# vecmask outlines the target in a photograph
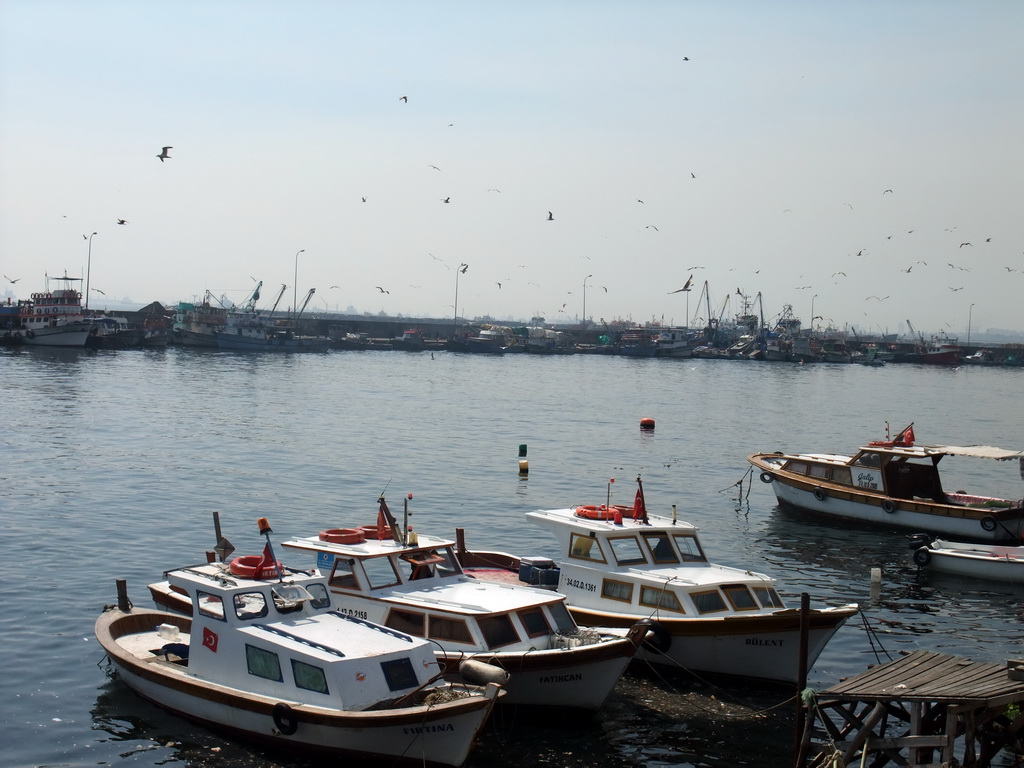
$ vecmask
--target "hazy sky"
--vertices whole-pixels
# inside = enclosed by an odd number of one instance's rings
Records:
[[[91,232],[91,304],[192,300],[209,291],[240,303],[259,279],[265,307],[287,285],[280,309],[316,287],[310,308],[451,318],[458,274],[459,315],[568,322],[587,317],[682,324],[709,315],[701,291],[707,281],[713,317],[740,311],[740,292],[760,299],[767,320],[789,305],[802,321],[875,331],[949,331],[1024,327],[1024,2],[686,2],[484,2],[159,2],[2,0],[0,15],[0,295],[22,297],[44,288],[44,274],[85,276]],[[692,292],[669,294],[693,276]],[[174,147],[165,163],[156,158],[164,144]]]

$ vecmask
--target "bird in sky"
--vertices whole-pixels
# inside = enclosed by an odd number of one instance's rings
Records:
[[[11,278],[5,274],[4,277],[9,282],[13,284],[17,283],[21,278]]]
[[[607,287],[602,285],[603,286],[598,286],[600,287],[607,293],[608,290]]]
[[[692,171],[691,173],[691,178],[695,179],[696,177],[694,173]]]
[[[965,246],[969,246],[973,247],[971,242],[962,242],[959,246],[959,248],[961,248]]]
[[[554,220],[553,215],[554,214],[550,211],[548,211],[548,215],[547,219],[548,221],[552,221]]]
[[[963,287],[950,287],[949,289],[954,292],[958,291],[963,290]]]
[[[328,288],[330,289],[335,289],[335,288],[339,289],[342,287],[338,285],[333,285]]]
[[[659,231],[657,227],[654,225],[648,225],[644,228],[652,228],[656,230],[654,231]]]
[[[380,286],[376,286],[377,289],[383,294],[388,294],[391,292],[389,291],[384,289]]]
[[[496,285],[497,285],[500,290],[502,286],[502,283],[496,281]]]
[[[684,61],[688,61],[690,60],[689,57],[685,56],[681,59]]]
[[[644,204],[644,201],[640,199],[638,199],[637,202],[641,204]]]
[[[892,193],[892,189],[885,189],[882,194],[888,193]]]
[[[435,169],[435,170],[440,171],[441,169],[435,165],[430,164],[428,167]]]
[[[698,266],[693,266],[689,267],[687,271],[691,271],[697,269],[703,269],[706,267],[697,265]]]
[[[460,265],[460,273],[465,274],[468,269],[468,264],[464,263]]]
[[[1012,267],[1007,266],[1003,267],[1009,272],[1018,272],[1019,270],[1011,268]]]
[[[433,254],[428,252],[428,255],[434,260],[443,262],[443,260],[438,257],[434,256]]]
[[[441,200],[441,202],[446,203],[450,203],[450,196]]]
[[[914,262],[917,263],[919,263],[924,265],[927,266],[927,262],[923,260],[918,260]]]
[[[491,188],[486,191],[491,192],[496,192],[501,193],[501,190],[496,188]]]
[[[985,239],[985,242],[991,242],[992,237],[989,237]]]
[[[670,295],[681,292],[686,292],[691,290],[692,274],[687,280],[683,287],[672,292],[668,292]]]
[[[408,99],[407,100],[407,96],[402,96],[398,99],[400,100],[407,103]]]
[[[169,159],[170,157],[167,151],[174,148],[170,146],[163,146],[161,152],[161,153],[156,156],[163,162],[165,159]]]
[[[912,269],[913,265],[912,265],[907,268],[899,271],[903,271],[907,273],[910,273]]]
[[[888,296],[884,297],[880,297],[872,295],[872,296],[867,297],[866,296],[865,301],[872,299],[879,300],[877,301],[882,301],[886,300],[890,297]]]
[[[839,271],[832,274],[833,277],[837,275],[841,275],[845,277],[846,275],[846,273],[841,271]]]
[[[117,224],[120,225],[126,225],[128,222],[126,220],[122,219],[117,219]]]
[[[362,195],[361,200],[363,203],[367,202],[367,197],[363,196]]]
[[[102,295],[105,295],[105,292],[97,288],[92,288],[91,290]]]

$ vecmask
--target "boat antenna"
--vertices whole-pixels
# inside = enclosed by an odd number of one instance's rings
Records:
[[[615,478],[610,478],[607,485],[606,502],[606,508],[611,508],[610,498],[611,494],[611,489],[612,485],[615,481]]]
[[[408,545],[408,537],[411,512],[409,508],[409,502],[413,497],[412,493],[408,493],[406,498],[404,501],[404,510],[403,531],[402,544],[406,546]]]
[[[277,573],[279,581],[283,583],[283,575],[280,564],[274,554],[270,535],[273,531],[266,517],[258,518],[258,523],[260,534],[264,535],[266,539],[266,545],[263,560],[260,565],[260,570],[266,567],[264,563],[269,558],[273,566]]]

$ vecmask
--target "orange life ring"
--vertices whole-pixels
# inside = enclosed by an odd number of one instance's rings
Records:
[[[893,447],[897,444],[893,441],[871,441],[867,444],[871,447]]]
[[[614,508],[609,508],[603,505],[599,507],[591,505],[578,506],[575,511],[575,515],[581,518],[593,520],[613,520],[618,510]]]
[[[262,566],[263,560],[263,555],[236,556],[230,563],[229,568],[232,574],[241,578],[260,579],[277,575],[275,568]],[[277,568],[283,570],[284,566],[277,560]]]
[[[378,533],[378,527],[375,523],[371,525],[360,526],[359,531],[366,537],[377,539]],[[386,525],[383,529],[383,535],[387,538],[392,538],[392,531],[391,527]]]
[[[328,543],[347,544],[355,544],[365,542],[365,537],[363,529],[349,528],[335,528],[323,530],[319,534],[319,539]]]

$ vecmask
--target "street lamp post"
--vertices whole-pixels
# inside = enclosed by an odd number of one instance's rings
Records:
[[[582,320],[582,324],[585,329],[586,327],[587,320],[586,317],[586,298],[587,280],[594,275],[587,275],[584,279],[582,287],[583,295]]]
[[[457,269],[456,274],[454,309],[453,328],[453,339],[457,338],[458,299],[458,293],[459,275],[465,273],[468,268],[468,264],[464,263],[460,263]]]
[[[297,267],[299,254],[303,253],[305,249],[301,249],[295,253],[295,264],[293,284],[293,303],[292,308],[293,316],[297,316]]]
[[[85,309],[88,309],[89,305],[90,278],[91,270],[91,249],[92,239],[98,232],[93,232],[88,239],[87,273],[86,280],[85,303]]]
[[[815,315],[814,314],[814,302],[817,297],[816,294],[812,296],[811,303],[811,332],[813,335],[813,327]]]
[[[972,303],[969,308],[969,315],[967,339],[967,347],[970,347],[971,328],[972,320],[972,316],[974,303]]]

